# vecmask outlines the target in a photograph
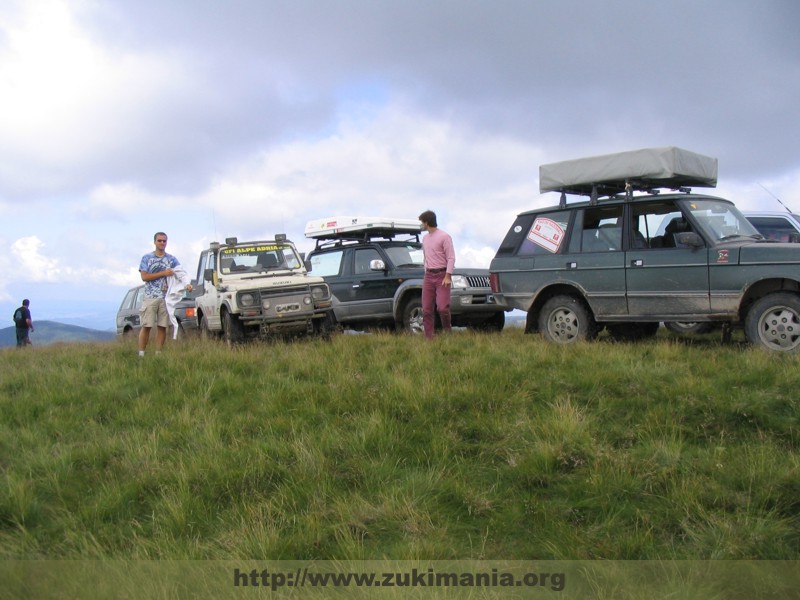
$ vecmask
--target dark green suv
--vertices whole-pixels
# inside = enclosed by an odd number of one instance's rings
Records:
[[[316,240],[316,247],[308,255],[306,263],[312,274],[322,276],[331,289],[334,315],[337,323],[343,327],[357,329],[386,326],[416,334],[423,332],[421,294],[424,273],[422,245],[419,238],[420,224],[418,220],[377,217],[331,217],[309,222],[305,232],[306,237]],[[452,326],[497,332],[504,328],[506,307],[497,304],[489,286],[488,270],[456,267],[452,275],[451,306]]]
[[[541,191],[561,191],[561,201],[558,206],[522,213],[514,221],[490,266],[490,280],[498,303],[527,312],[526,332],[541,332],[546,339],[562,344],[594,338],[604,327],[616,339],[633,339],[654,336],[661,322],[719,322],[727,327],[743,325],[749,342],[771,350],[794,352],[800,350],[800,245],[765,240],[729,200],[693,193],[683,185],[708,186],[716,184],[716,160],[675,148],[663,148],[543,165],[540,169]],[[566,203],[567,194],[589,195],[588,200]],[[665,187],[675,188],[674,193],[657,193]]]

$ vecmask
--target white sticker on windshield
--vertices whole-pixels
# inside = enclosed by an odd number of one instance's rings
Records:
[[[553,253],[558,251],[564,238],[564,229],[556,222],[548,218],[540,217],[535,220],[527,237],[527,239]]]

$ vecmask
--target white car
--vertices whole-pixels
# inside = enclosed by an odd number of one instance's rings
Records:
[[[744,211],[743,214],[747,219],[766,239],[784,242],[800,242],[800,216],[789,212]]]

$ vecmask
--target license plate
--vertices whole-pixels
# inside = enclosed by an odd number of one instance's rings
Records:
[[[294,312],[300,311],[300,303],[289,303],[291,304],[276,305],[276,312],[279,314]]]

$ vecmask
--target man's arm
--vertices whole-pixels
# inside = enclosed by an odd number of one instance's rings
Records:
[[[446,261],[446,272],[451,275],[454,269],[455,261],[455,252],[452,237],[448,234],[444,241],[443,245],[443,249]]]
[[[174,274],[173,268],[169,268],[163,271],[155,273],[151,273],[146,271],[140,270],[141,278],[145,282],[154,280],[170,276]]]

